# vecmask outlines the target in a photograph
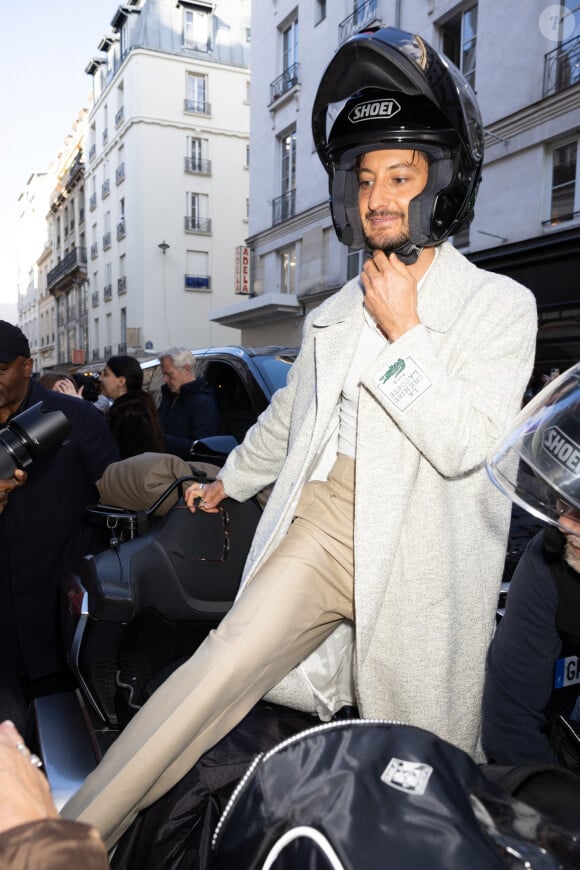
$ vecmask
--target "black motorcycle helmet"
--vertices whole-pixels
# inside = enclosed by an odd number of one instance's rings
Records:
[[[480,113],[472,90],[457,68],[446,58],[438,54],[421,37],[390,27],[359,33],[341,46],[323,74],[313,105],[312,128],[317,152],[328,174],[332,217],[339,240],[353,249],[365,249],[365,243],[358,208],[357,158],[361,153],[388,148],[416,149],[427,154],[429,161],[429,175],[426,187],[409,205],[410,240],[395,251],[405,263],[415,262],[423,247],[438,245],[471,222],[483,159],[483,130]]]

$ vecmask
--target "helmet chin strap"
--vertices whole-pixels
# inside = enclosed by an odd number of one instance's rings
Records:
[[[397,247],[385,249],[385,254],[395,253],[397,256],[404,264],[409,265],[414,264],[418,259],[424,248],[414,244],[411,240],[408,240]]]

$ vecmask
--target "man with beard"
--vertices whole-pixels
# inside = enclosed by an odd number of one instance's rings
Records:
[[[483,159],[481,118],[473,94],[461,74],[418,36],[389,28],[357,35],[340,46],[323,77],[313,106],[314,141],[330,179],[332,217],[339,239],[351,249],[371,250],[361,274],[307,316],[301,350],[289,377],[210,486],[193,484],[185,497],[192,510],[218,511],[225,495],[241,502],[275,481],[248,556],[240,594],[230,612],[190,659],[171,675],[133,719],[62,813],[94,824],[111,846],[139,811],[165,793],[263,697],[329,720],[343,707],[358,707],[361,716],[403,720],[433,731],[477,756],[484,659],[492,632],[509,522],[509,507],[485,478],[484,456],[518,409],[531,372],[536,332],[535,302],[529,291],[509,279],[478,270],[444,240],[470,221]]]
[[[559,716],[580,722],[580,488],[580,365],[576,365],[538,395],[494,453],[490,466],[491,479],[519,505],[550,524],[532,539],[518,564],[510,583],[505,612],[488,652],[483,711],[483,744],[488,757],[497,763],[513,765],[527,762],[556,763],[563,760],[557,753]],[[504,470],[512,454],[518,454],[522,466],[516,478]]]

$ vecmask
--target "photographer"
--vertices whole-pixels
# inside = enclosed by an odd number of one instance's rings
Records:
[[[68,674],[60,644],[58,619],[59,607],[58,590],[61,580],[80,558],[101,545],[94,532],[83,521],[86,506],[99,500],[95,484],[109,464],[120,459],[104,418],[88,403],[45,388],[31,378],[33,365],[27,339],[19,328],[5,321],[0,321],[0,431],[9,428],[13,418],[42,401],[44,411],[61,410],[68,420],[70,431],[61,444],[48,455],[34,460],[25,473],[17,468],[11,478],[0,480],[0,700],[0,718],[11,718],[20,730],[24,731],[27,706],[31,699],[67,688]]]

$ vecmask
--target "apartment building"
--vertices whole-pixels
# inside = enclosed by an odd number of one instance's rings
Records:
[[[56,175],[44,202],[47,224],[42,242],[36,242],[35,267],[39,272],[33,304],[30,291],[20,289],[20,310],[34,309],[44,368],[100,364],[113,353],[154,354],[171,345],[204,346],[237,341],[240,333],[209,320],[210,309],[229,303],[248,288],[242,283],[242,249],[248,232],[250,0],[226,0],[219,4],[198,0],[131,0],[117,9],[84,72],[92,78],[91,109],[82,113],[57,162]]]
[[[479,0],[424,0],[334,0],[254,0],[252,12],[252,48],[261,61],[252,68],[250,207],[247,247],[250,266],[250,295],[210,313],[215,322],[241,329],[243,343],[299,342],[305,313],[361,270],[361,255],[337,243],[328,208],[328,183],[313,146],[310,111],[321,75],[340,43],[365,27],[393,25],[419,34],[460,66],[476,91],[486,131],[486,156],[474,223],[452,241],[466,256],[485,268],[508,274],[530,287],[539,299],[541,338],[537,357],[545,371],[580,358],[580,296],[576,281],[580,263],[580,180],[578,154],[580,95],[580,6],[573,0],[554,6],[540,0]]]

